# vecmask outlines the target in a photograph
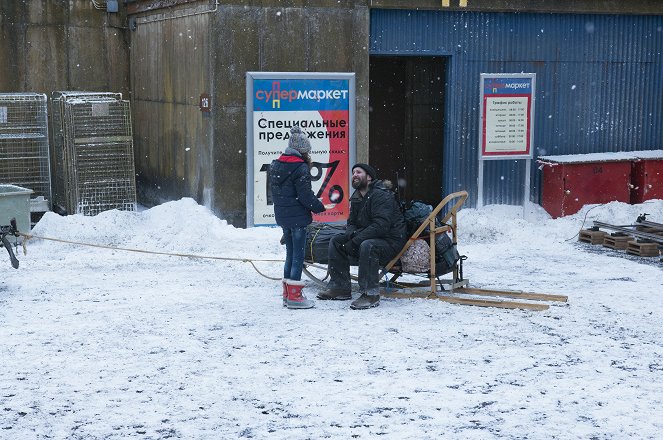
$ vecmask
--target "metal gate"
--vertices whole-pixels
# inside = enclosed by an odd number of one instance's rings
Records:
[[[49,158],[48,135],[47,96],[43,94],[29,93],[0,93],[0,184],[12,184],[33,190],[33,198],[36,211],[47,211],[52,200]]]

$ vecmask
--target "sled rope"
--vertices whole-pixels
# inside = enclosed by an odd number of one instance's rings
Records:
[[[253,262],[284,262],[284,260],[270,259],[255,259],[231,257],[212,256],[180,253],[174,253],[127,248],[73,241],[55,238],[22,233],[19,232],[19,235],[25,237],[22,244],[24,254],[27,254],[27,241],[33,238],[83,246],[93,247],[105,249],[131,252],[148,254],[161,255],[192,258],[220,260],[245,262],[251,264],[255,271],[262,276],[271,280],[281,280],[281,278],[276,278],[268,276],[261,272]]]
[[[314,244],[317,237],[322,228],[318,228],[320,229],[317,229],[314,235],[311,240],[310,246],[310,250],[311,258],[312,263],[315,263],[314,259],[313,244]]]

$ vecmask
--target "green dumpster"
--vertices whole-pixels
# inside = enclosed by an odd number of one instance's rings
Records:
[[[9,225],[11,219],[15,218],[17,222],[17,227],[20,232],[29,233],[31,225],[30,210],[30,196],[33,191],[16,185],[0,184],[0,225]]]

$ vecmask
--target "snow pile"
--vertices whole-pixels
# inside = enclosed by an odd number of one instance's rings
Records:
[[[274,236],[277,244],[281,232],[274,228],[263,228],[260,234],[234,227],[219,219],[204,207],[199,205],[192,198],[184,198],[176,202],[167,203],[142,212],[110,211],[103,212],[93,218],[80,215],[62,217],[54,213],[47,213],[31,232],[36,236],[55,237],[66,240],[126,248],[179,253],[196,253],[203,252],[243,258],[255,257],[253,250],[258,246],[270,248],[274,252],[279,253],[281,248],[274,246]]]

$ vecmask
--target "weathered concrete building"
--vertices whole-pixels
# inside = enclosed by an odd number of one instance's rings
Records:
[[[0,5],[0,56],[3,61],[0,65],[0,92],[36,92],[49,94],[55,90],[69,90],[114,91],[129,95],[129,39],[124,16],[109,14],[94,8],[91,1],[29,1],[1,0]]]
[[[251,71],[356,72],[358,80],[357,129],[361,145],[366,145],[368,125],[368,7],[365,1],[271,2],[182,2],[173,8],[154,8],[154,2],[136,2],[129,4],[131,35],[131,84],[136,130],[137,163],[141,171],[139,181],[145,198],[155,200],[177,196],[192,195],[235,224],[243,225],[245,221],[246,141],[246,105],[245,74]],[[199,99],[202,92],[211,95],[212,110],[209,114],[199,111]]]
[[[0,91],[50,91],[67,89],[121,92],[132,101],[139,201],[148,205],[189,195],[235,225],[245,225],[246,135],[246,71],[301,72],[354,72],[356,76],[356,139],[358,160],[370,160],[386,177],[405,176],[410,182],[405,195],[432,201],[461,187],[471,192],[470,201],[476,200],[479,90],[479,72],[533,72],[538,76],[534,146],[536,155],[662,148],[663,121],[663,3],[653,0],[634,2],[607,1],[371,0],[120,0],[118,13],[96,9],[90,1],[2,1],[0,56],[9,61],[0,65]],[[486,167],[486,203],[522,203],[523,164],[512,162],[495,162]],[[532,169],[532,200],[538,201],[541,177]],[[200,112],[200,96],[206,94],[211,98],[211,112]]]

